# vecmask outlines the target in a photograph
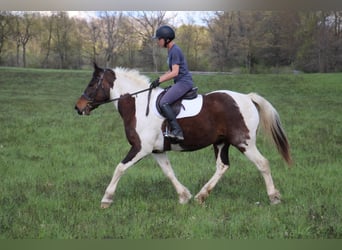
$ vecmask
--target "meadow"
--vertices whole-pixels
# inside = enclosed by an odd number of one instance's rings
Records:
[[[111,178],[115,167],[125,156],[130,146],[126,140],[121,118],[112,104],[103,105],[87,117],[78,116],[74,109],[75,103],[91,78],[92,71],[51,70],[6,68],[0,68],[0,228],[0,239],[334,239],[342,239],[342,187],[341,183],[342,147],[342,97],[342,74],[323,74],[193,75],[200,93],[221,89],[227,89],[244,93],[257,92],[271,102],[278,111],[290,143],[294,163],[291,169],[286,165],[274,147],[260,133],[258,145],[264,156],[269,159],[275,184],[282,194],[282,203],[273,207],[269,204],[263,179],[253,164],[234,148],[230,150],[231,167],[215,188],[203,206],[191,200],[190,204],[180,205],[172,185],[151,157],[145,158],[128,171],[120,180],[112,206],[105,210],[100,209],[100,200]],[[195,195],[215,171],[215,161],[212,147],[200,151],[183,153],[170,152],[169,156],[177,177]],[[149,74],[152,79],[157,75]]]

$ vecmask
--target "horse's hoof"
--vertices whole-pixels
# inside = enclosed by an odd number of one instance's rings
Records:
[[[205,199],[208,197],[202,194],[199,194],[195,196],[195,200],[198,204],[202,205],[203,203],[204,205]]]
[[[188,191],[183,192],[179,197],[179,203],[182,204],[187,204],[192,197],[191,193],[187,190]]]
[[[101,207],[102,209],[106,209],[110,207],[111,203],[101,203]]]
[[[276,205],[281,203],[281,200],[279,199],[275,199],[271,200],[270,204],[271,202],[271,205]]]
[[[271,205],[273,205],[280,204],[281,202],[281,196],[278,190],[277,192],[269,196],[270,201]]]

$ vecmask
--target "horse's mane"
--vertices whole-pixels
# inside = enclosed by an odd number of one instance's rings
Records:
[[[134,69],[124,68],[122,67],[118,67],[114,69],[114,71],[117,76],[118,77],[122,77],[127,78],[145,86],[145,85],[149,85],[150,81],[150,78],[145,75],[141,74],[138,70]]]

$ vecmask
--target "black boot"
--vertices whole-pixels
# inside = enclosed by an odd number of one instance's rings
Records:
[[[181,127],[179,125],[176,119],[176,117],[172,109],[168,103],[161,105],[161,110],[163,114],[167,119],[171,128],[171,130],[169,133],[165,134],[165,137],[167,137],[181,141],[182,140],[184,140],[184,138]]]

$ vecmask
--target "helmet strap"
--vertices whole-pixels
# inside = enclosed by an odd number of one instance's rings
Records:
[[[164,47],[167,48],[167,45],[172,41],[169,39],[164,39],[165,43],[164,42]]]

